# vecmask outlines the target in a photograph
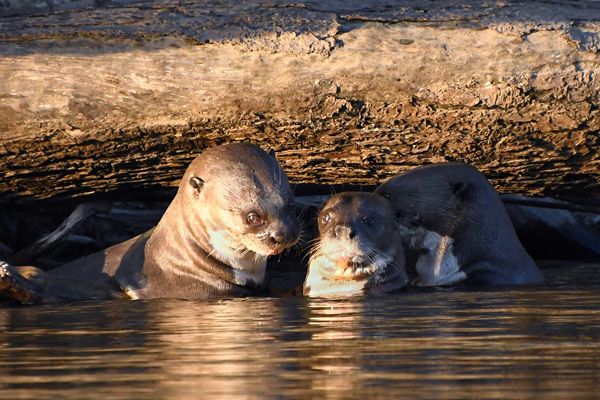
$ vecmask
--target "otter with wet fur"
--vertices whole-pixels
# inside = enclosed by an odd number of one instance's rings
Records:
[[[326,202],[318,217],[319,239],[312,252],[302,293],[309,296],[338,295],[349,295],[365,293],[383,293],[404,287],[407,283],[407,276],[404,267],[404,255],[403,248],[397,237],[397,228],[390,204],[384,197],[372,193],[346,192],[334,196]]]
[[[469,165],[461,163],[444,163],[419,167],[392,178],[377,188],[376,192],[389,199],[401,223],[399,232],[408,248],[416,251],[420,254],[417,260],[416,268],[418,275],[417,284],[428,286],[449,285],[465,280],[474,283],[499,285],[539,283],[543,281],[542,273],[519,241],[500,196],[481,172]]]
[[[175,197],[156,227],[150,231],[100,252],[80,259],[47,273],[38,270],[26,284],[39,286],[41,302],[122,297],[124,293],[131,299],[165,298],[201,298],[250,295],[263,285],[267,257],[278,253],[295,244],[299,237],[299,224],[294,211],[294,197],[286,176],[275,158],[254,145],[242,143],[234,143],[208,149],[195,159],[187,169]],[[32,291],[15,276],[19,268],[5,269],[5,286],[15,293],[21,286],[23,296]]]

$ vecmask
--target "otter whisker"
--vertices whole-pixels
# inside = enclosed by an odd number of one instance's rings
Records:
[[[322,253],[321,244],[322,243],[319,243],[309,249],[306,254],[307,255],[311,257],[315,256],[319,253]]]
[[[206,259],[210,258],[215,254],[216,250],[216,249],[213,248],[213,249],[210,253],[209,252],[205,258]]]
[[[299,230],[298,238],[294,244],[295,245],[299,243],[301,244],[305,244],[306,243],[306,239],[305,236],[306,232],[303,228],[305,227],[301,226]]]
[[[250,249],[246,249],[242,251],[241,256],[241,257],[245,257],[251,250]]]
[[[298,219],[298,220],[302,221],[303,218],[305,213],[306,213],[306,207],[301,207],[299,211],[296,211],[296,215]],[[298,208],[298,205],[295,205],[296,209]],[[302,227],[303,229],[303,226]]]
[[[309,245],[314,245],[316,243],[320,242],[321,238],[318,237],[307,241],[306,244]]]
[[[298,249],[300,249],[307,244],[305,240],[304,239],[300,239],[291,247]]]
[[[254,255],[254,260],[255,262],[259,262],[265,259],[265,257],[257,253],[253,253]]]
[[[310,257],[312,253],[313,254],[315,253],[305,252],[300,261],[302,262],[300,263],[305,263],[307,257],[311,258]]]
[[[285,250],[286,254],[288,253],[292,253],[296,252],[296,253],[300,252],[302,248],[302,244],[298,242],[295,243],[295,244]]]

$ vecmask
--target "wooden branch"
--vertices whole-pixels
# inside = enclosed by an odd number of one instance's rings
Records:
[[[243,2],[149,1],[138,0],[107,2],[53,0],[51,9],[35,8],[39,1],[0,3],[0,172],[0,202],[58,199],[176,185],[189,161],[206,147],[230,141],[249,141],[274,149],[293,183],[374,185],[395,174],[420,164],[449,160],[467,161],[482,170],[500,191],[542,196],[600,199],[600,93],[600,4],[590,0],[564,4],[546,1],[497,3],[466,0],[453,2],[395,2],[385,1],[340,3],[335,1],[282,3],[253,0]]]
[[[582,212],[600,215],[600,207],[596,207],[570,203],[568,202],[550,198],[533,198],[521,195],[509,194],[505,194],[501,196],[504,203],[546,209],[554,209],[565,210],[573,212]]]
[[[15,264],[20,265],[28,263],[36,259],[39,255],[60,243],[84,221],[91,216],[99,212],[106,212],[110,210],[110,205],[107,203],[85,203],[80,205],[65,219],[61,225],[52,232],[42,237],[29,246],[17,252],[14,256],[10,257],[11,261]]]

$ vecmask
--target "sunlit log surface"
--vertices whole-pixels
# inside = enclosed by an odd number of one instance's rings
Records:
[[[468,161],[482,170],[500,191],[534,195],[547,195],[598,204],[600,169],[600,110],[600,3],[588,0],[566,2],[384,1],[317,1],[159,1],[25,0],[0,2],[0,202],[76,198],[87,195],[176,185],[187,163],[205,147],[233,140],[247,140],[275,150],[292,182],[373,185],[394,174],[420,164],[449,160]]]

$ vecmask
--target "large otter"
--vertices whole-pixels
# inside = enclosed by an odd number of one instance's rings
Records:
[[[40,287],[39,301],[47,301],[118,297],[124,294],[134,299],[167,297],[186,298],[199,298],[248,295],[263,284],[267,256],[279,253],[296,242],[299,236],[299,225],[294,212],[294,197],[285,174],[276,159],[252,144],[234,143],[208,149],[195,159],[186,170],[176,195],[158,224],[153,230],[105,250],[77,260],[45,274],[40,271],[25,270],[29,283]],[[19,287],[29,293],[17,276],[19,269],[4,267],[4,273],[0,275],[5,287],[17,294]]]
[[[333,295],[347,295],[363,293],[382,293],[401,288],[407,284],[407,277],[404,268],[404,251],[398,238],[396,223],[389,201],[376,193],[346,192],[334,196],[326,202],[318,218],[318,224],[320,236],[311,256],[308,270],[303,289],[304,294],[310,296]]]
[[[471,282],[487,284],[522,284],[543,282],[543,276],[538,267],[519,242],[506,210],[498,194],[482,173],[472,166],[461,163],[445,163],[419,167],[392,178],[377,188],[376,192],[389,199],[401,223],[400,231],[409,247],[420,252],[416,267],[421,285],[441,285],[450,284],[466,279]]]

